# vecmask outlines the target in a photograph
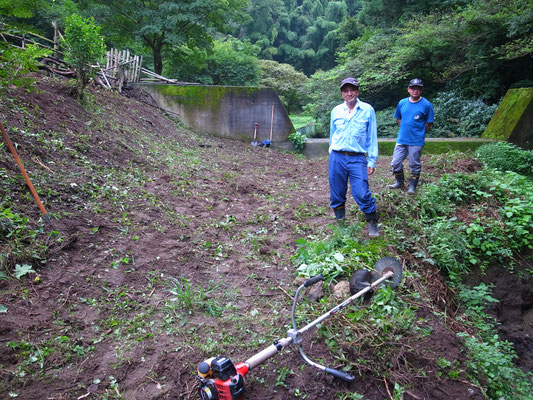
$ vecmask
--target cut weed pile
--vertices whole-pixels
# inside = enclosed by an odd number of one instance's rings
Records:
[[[196,364],[211,356],[224,355],[239,363],[287,333],[298,267],[301,275],[327,270],[329,279],[321,302],[302,302],[298,323],[311,320],[338,302],[330,288],[360,267],[370,268],[381,256],[395,256],[405,264],[404,283],[396,290],[379,290],[370,304],[357,304],[329,320],[305,338],[305,350],[311,357],[335,368],[349,367],[358,378],[350,385],[304,365],[293,351],[286,350],[249,374],[246,384],[248,399],[482,399],[490,393],[484,371],[476,371],[460,334],[471,336],[482,328],[470,324],[441,276],[429,251],[424,252],[427,238],[417,231],[417,200],[385,188],[390,178],[388,158],[381,158],[371,184],[381,210],[383,236],[368,241],[362,218],[350,199],[350,226],[342,231],[334,226],[328,203],[327,160],[306,160],[294,155],[226,139],[201,136],[137,100],[109,92],[93,90],[84,108],[75,99],[73,87],[68,82],[39,76],[38,91],[15,89],[0,100],[0,116],[52,220],[46,225],[7,147],[0,145],[0,392],[8,399],[196,399]],[[481,167],[475,160],[456,155],[424,158],[426,184],[437,181],[446,173],[474,173]],[[521,284],[531,283],[526,273]]]

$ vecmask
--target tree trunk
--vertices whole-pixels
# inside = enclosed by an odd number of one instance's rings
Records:
[[[155,46],[152,48],[153,54],[154,68],[154,72],[157,74],[162,75],[163,64],[161,52],[161,45],[157,45],[159,46]]]

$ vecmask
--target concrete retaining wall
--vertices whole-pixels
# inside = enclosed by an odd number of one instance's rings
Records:
[[[294,128],[282,103],[274,90],[265,88],[216,86],[186,85],[154,84],[135,84],[152,96],[158,106],[178,116],[184,124],[202,133],[250,142],[253,140],[254,124],[258,122],[257,141],[260,142],[270,137],[272,109],[274,113],[272,124],[272,146],[286,148],[289,133],[294,132]]]
[[[482,137],[505,140],[527,149],[533,149],[533,87],[525,88],[509,89],[489,123]]]
[[[440,154],[455,151],[465,152],[468,151],[474,151],[483,144],[493,141],[493,139],[477,138],[426,138],[426,144],[422,153],[429,154]],[[329,156],[329,139],[308,139],[303,149],[303,153],[306,158],[311,159]],[[380,157],[385,156],[392,156],[397,139],[389,138],[378,139],[378,153]]]

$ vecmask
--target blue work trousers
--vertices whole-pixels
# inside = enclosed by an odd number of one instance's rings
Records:
[[[408,145],[396,144],[393,155],[391,166],[394,173],[403,172],[403,163],[406,158],[409,157],[409,168],[412,176],[420,176],[421,168],[421,164],[420,160],[423,146]]]
[[[330,207],[335,208],[339,208],[345,206],[348,183],[349,179],[352,195],[359,207],[365,214],[376,212],[376,202],[369,189],[367,167],[367,160],[364,154],[356,155],[348,155],[335,151],[331,151],[329,159],[329,172],[330,198]]]

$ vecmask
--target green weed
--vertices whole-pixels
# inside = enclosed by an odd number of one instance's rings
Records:
[[[195,310],[204,312],[211,316],[216,317],[221,315],[223,308],[215,298],[210,297],[220,285],[211,285],[207,290],[198,285],[195,289],[192,288],[188,279],[184,278],[178,279],[171,277],[166,283],[168,289],[165,290],[172,296],[166,302],[165,309],[180,313],[185,309],[188,314],[192,314]]]

